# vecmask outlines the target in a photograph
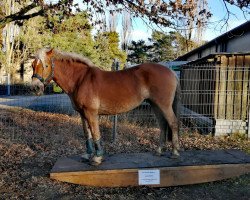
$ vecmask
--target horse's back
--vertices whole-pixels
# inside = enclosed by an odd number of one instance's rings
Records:
[[[172,86],[170,85],[176,86],[177,82],[176,76],[174,72],[170,69],[169,68],[159,64],[153,63],[147,63],[136,66],[139,68],[138,72],[138,76],[142,78],[144,82],[145,83],[150,87],[162,87],[166,86],[167,87]]]
[[[172,70],[167,67],[157,63],[143,63],[145,64],[138,65],[138,67],[144,69],[142,70],[148,71],[152,76],[155,72],[157,74],[155,75],[161,76],[161,75],[158,74],[162,74],[162,76],[169,76],[173,76],[174,74]]]
[[[170,69],[160,64],[154,63],[144,63],[134,67],[114,72],[107,72],[108,76],[105,76],[105,81],[108,81],[110,79],[113,83],[116,82],[118,86],[119,85],[130,86],[136,88],[146,88],[149,90],[160,88],[168,87],[174,87],[177,85],[177,81],[175,73]]]
[[[142,83],[143,83],[144,87],[147,88],[148,92],[148,97],[146,98],[150,99],[155,102],[159,100],[167,102],[172,102],[173,99],[175,95],[176,89],[178,84],[178,80],[174,72],[170,69],[164,66],[159,64],[149,63],[144,63],[146,64],[139,65],[138,68],[139,68],[138,73]],[[170,99],[172,101],[167,101]]]
[[[103,87],[107,87],[111,90],[115,90],[119,88],[119,90],[127,88],[131,91],[136,90],[135,93],[140,93],[141,88],[150,90],[155,89],[174,86],[173,87],[177,86],[177,81],[175,73],[169,68],[159,64],[155,63],[144,63],[128,69],[117,71],[110,72],[98,70],[99,75],[96,76],[100,77],[96,81],[100,82],[99,84],[101,88],[105,90]]]

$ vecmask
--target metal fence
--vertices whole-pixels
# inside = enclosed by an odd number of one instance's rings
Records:
[[[248,128],[249,104],[250,100],[249,89],[249,83],[250,77],[249,67],[245,68],[216,67],[215,65],[208,65],[204,66],[184,66],[180,72],[181,95],[180,116],[181,132],[191,132],[195,131],[204,134],[220,134],[224,133],[229,134],[235,132],[247,133]],[[66,94],[62,93],[56,93],[53,89],[53,84],[46,89],[44,96],[38,97],[34,96],[29,89],[29,85],[10,85],[10,93],[6,92],[7,84],[3,83],[0,86],[0,110],[7,109],[11,107],[19,107],[41,112],[58,113],[72,117],[78,117],[78,114],[72,108],[70,100]],[[114,125],[113,130],[116,130],[115,124],[125,122],[140,126],[152,126],[157,127],[157,123],[153,112],[149,104],[145,102],[137,108],[127,113],[119,115],[115,118],[112,116],[99,117],[101,121],[108,121]],[[11,119],[7,119],[4,114],[0,116],[0,130],[3,131],[7,127],[12,130],[14,136],[16,129]]]
[[[249,112],[250,94],[249,90],[250,82],[250,66],[236,66],[224,65],[207,64],[196,66],[195,65],[182,67],[180,80],[182,89],[182,108],[181,115],[182,121],[188,128],[195,129],[203,133],[213,133],[216,135],[235,133],[247,133],[249,116]]]

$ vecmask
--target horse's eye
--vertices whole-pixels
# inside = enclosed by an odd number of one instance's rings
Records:
[[[46,69],[48,66],[49,65],[46,65]]]

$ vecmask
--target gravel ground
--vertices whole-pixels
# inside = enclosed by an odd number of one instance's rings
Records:
[[[241,200],[250,199],[250,174],[242,176],[237,178],[209,183],[185,186],[160,188],[140,187],[116,188],[100,188],[88,187],[54,181],[49,178],[49,173],[58,157],[80,154],[85,151],[84,143],[81,126],[81,122],[79,118],[58,114],[51,114],[21,109],[11,109],[1,108],[0,123],[0,199],[109,199],[113,200],[142,199],[172,199],[176,200],[195,199],[234,199]],[[126,123],[119,124],[118,129],[118,138],[116,143],[111,143],[111,138],[112,126],[108,121],[102,120],[101,127],[102,135],[106,152],[113,153],[140,152],[155,151],[159,136],[159,129],[155,128],[144,128]],[[240,135],[235,135],[228,137],[215,138],[211,136],[203,136],[196,133],[183,133],[180,138],[182,149],[240,149],[246,152],[250,153],[250,143],[247,139]],[[167,150],[170,150],[171,145],[167,145]]]

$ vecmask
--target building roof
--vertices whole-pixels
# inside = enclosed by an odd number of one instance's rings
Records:
[[[176,69],[178,70],[180,67],[181,66],[188,63],[186,62],[188,61],[164,61],[166,62],[162,61],[164,62],[160,62],[158,63],[164,66],[168,67],[173,70],[177,70]]]
[[[233,29],[219,36],[203,45],[181,56],[176,59],[175,61],[178,61],[185,60],[190,56],[202,50],[207,48],[208,47],[215,45],[221,42],[222,41],[226,41],[240,35],[244,34],[245,31],[249,31],[250,29],[250,20]]]
[[[215,53],[209,54],[201,58],[191,61],[187,62],[186,66],[185,64],[180,67],[181,69],[185,68],[189,68],[191,66],[202,66],[200,67],[204,66],[201,64],[207,63],[205,64],[211,63],[211,64],[217,61],[214,59],[219,56],[225,56],[229,57],[234,56],[249,56],[250,54],[250,52],[236,52],[232,53],[223,52],[219,53]]]

